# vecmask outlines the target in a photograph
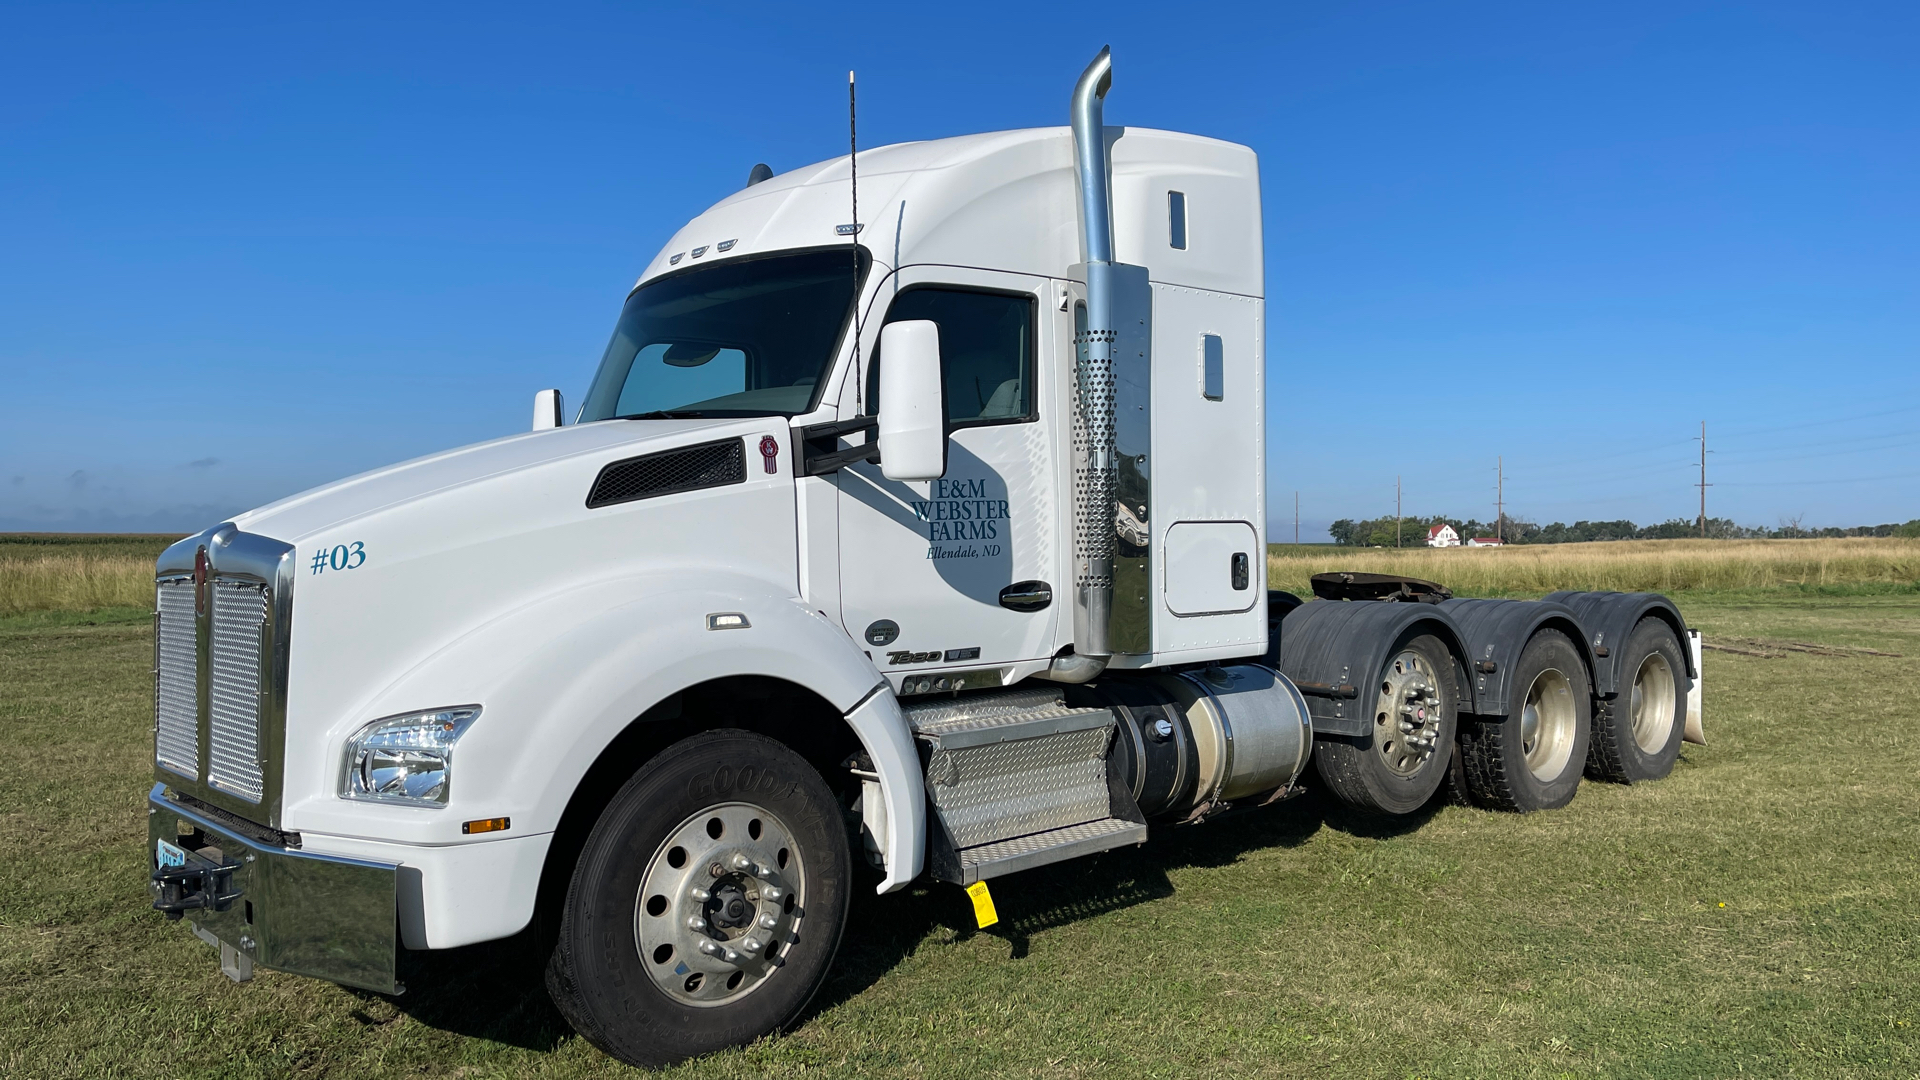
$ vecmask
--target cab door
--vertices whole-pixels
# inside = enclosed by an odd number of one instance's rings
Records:
[[[951,267],[919,267],[900,272],[882,289],[881,318],[868,318],[864,402],[874,412],[886,363],[878,348],[881,328],[888,322],[927,319],[939,325],[948,438],[947,472],[937,480],[907,483],[885,479],[879,466],[860,462],[839,473],[841,614],[845,628],[889,675],[959,668],[984,668],[1051,656],[1056,618],[1071,601],[1060,574],[1056,458],[1052,427],[1039,419],[1058,409],[1043,358],[1057,353],[1058,322],[1047,296],[1058,287],[1046,279]],[[963,685],[993,685],[998,680],[984,675]]]

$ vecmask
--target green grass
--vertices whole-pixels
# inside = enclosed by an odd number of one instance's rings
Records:
[[[1357,817],[1318,795],[1157,837],[1146,846],[995,881],[1002,926],[973,931],[964,894],[946,886],[857,901],[840,962],[814,1011],[791,1033],[671,1071],[700,1079],[768,1075],[1336,1077],[1920,1076],[1920,725],[1920,594],[1838,595],[1752,590],[1680,596],[1687,617],[1712,635],[1832,643],[1903,653],[1903,657],[1708,654],[1707,748],[1688,747],[1673,777],[1633,788],[1588,784],[1568,809],[1524,818],[1448,806],[1399,824]],[[187,929],[145,909],[143,794],[148,785],[150,624],[137,611],[32,613],[0,619],[0,723],[9,751],[0,796],[0,1075],[27,1077],[577,1077],[634,1075],[571,1034],[551,1009],[523,940],[406,959],[409,993],[394,1000],[271,972],[233,986]]]

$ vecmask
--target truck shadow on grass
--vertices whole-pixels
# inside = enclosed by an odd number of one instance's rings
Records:
[[[932,937],[950,944],[981,933],[1007,941],[1012,963],[1024,959],[1035,936],[1079,921],[1175,895],[1170,873],[1184,868],[1228,866],[1252,850],[1299,847],[1324,828],[1359,837],[1383,839],[1416,830],[1444,805],[1440,798],[1408,817],[1388,819],[1357,813],[1324,792],[1313,790],[1285,804],[1231,814],[1181,831],[1179,843],[1157,842],[1036,869],[1001,880],[996,905],[1001,922],[982,931],[975,927],[971,904],[963,890],[942,884],[918,885],[903,893],[879,897],[872,892],[878,874],[857,873],[846,934],[829,978],[796,1026],[855,997],[876,984]],[[416,1021],[438,1029],[536,1051],[553,1051],[572,1031],[548,998],[543,979],[545,956],[540,936],[531,928],[512,938],[453,950],[402,953],[401,978],[409,989],[391,1004]]]
[[[1186,868],[1228,866],[1250,851],[1299,847],[1324,828],[1360,837],[1382,839],[1417,830],[1446,804],[1438,797],[1413,815],[1390,819],[1358,813],[1326,793],[1311,789],[1300,798],[1280,805],[1232,813],[1196,826],[1181,828],[1179,842],[1168,842],[1167,826],[1155,830],[1157,837],[1144,845],[1044,867],[996,880],[995,906],[1000,922],[986,929],[976,929],[971,902],[963,890],[942,884],[918,885],[904,894],[883,897],[872,894],[873,877],[854,892],[847,936],[826,985],[810,1007],[809,1015],[834,1007],[874,985],[931,936],[943,930],[948,944],[981,934],[1007,941],[1010,961],[1026,958],[1032,938],[1056,928],[1176,894],[1169,873]]]

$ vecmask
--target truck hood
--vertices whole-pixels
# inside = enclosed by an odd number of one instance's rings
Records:
[[[672,420],[612,420],[520,434],[440,452],[322,485],[239,515],[231,519],[239,529],[297,545],[324,531],[393,506],[496,477],[584,455],[609,461],[699,441],[703,433],[720,428],[739,428],[740,418]]]

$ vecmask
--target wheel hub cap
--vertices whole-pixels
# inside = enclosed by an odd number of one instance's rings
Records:
[[[1632,731],[1635,742],[1644,753],[1659,753],[1666,743],[1677,715],[1674,671],[1666,659],[1659,652],[1652,652],[1642,662],[1635,674],[1629,699]]]
[[[1573,698],[1571,681],[1558,669],[1548,669],[1536,676],[1528,689],[1521,716],[1521,750],[1527,768],[1539,780],[1550,782],[1560,778],[1565,772],[1571,757],[1577,726],[1577,711]]]
[[[1443,717],[1443,705],[1438,686],[1426,659],[1410,650],[1401,653],[1388,665],[1382,680],[1376,712],[1374,748],[1390,770],[1399,775],[1410,775],[1420,769],[1433,754],[1437,745]]]
[[[804,914],[805,875],[800,852],[787,826],[765,808],[746,803],[727,803],[693,814],[670,832],[649,863],[635,901],[635,944],[650,976],[662,991],[683,1004],[708,1007],[730,1003],[760,986],[784,964],[783,954],[798,939]]]

